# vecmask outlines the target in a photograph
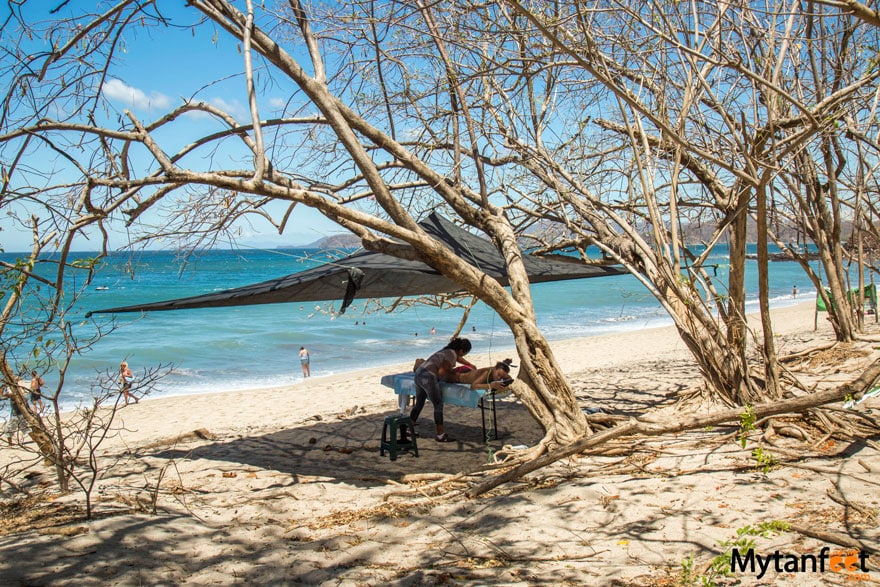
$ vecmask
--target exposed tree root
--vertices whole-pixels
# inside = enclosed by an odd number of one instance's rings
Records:
[[[780,435],[785,436],[806,442],[810,442],[812,439],[811,435],[801,427],[792,423],[787,423],[774,428],[776,433]]]
[[[383,501],[388,501],[393,497],[411,497],[415,495],[421,495],[429,500],[433,498],[428,494],[446,485],[458,482],[462,482],[463,477],[465,477],[465,473],[458,473],[454,475],[445,475],[441,478],[433,483],[424,486],[420,485],[404,490],[393,491],[384,495]]]
[[[548,452],[550,443],[546,437],[534,446],[524,450],[519,450],[506,446],[495,453],[494,457],[497,464],[501,467],[506,468],[535,459]]]
[[[582,452],[591,448],[602,444],[612,439],[631,434],[640,427],[636,420],[632,419],[627,422],[610,429],[589,436],[560,449],[524,463],[498,476],[483,482],[467,491],[468,497],[475,497],[500,485],[519,478],[528,473],[546,466],[565,457]]]
[[[503,473],[471,487],[466,493],[470,497],[476,497],[498,486],[520,478],[529,473],[572,455],[592,450],[614,439],[636,435],[654,436],[676,433],[731,422],[738,422],[743,412],[741,408],[720,409],[710,415],[686,417],[672,423],[659,424],[633,419],[578,440],[566,446],[522,463]],[[808,411],[830,428],[839,427],[840,421],[833,423],[831,419],[815,408],[833,402],[840,401],[849,396],[858,399],[873,388],[880,377],[880,360],[876,360],[856,379],[839,387],[799,397],[753,406],[752,411],[758,419],[789,413],[802,413]]]
[[[846,499],[836,487],[835,489],[828,489],[826,493],[831,500],[849,509],[853,509],[866,518],[872,521],[876,520],[877,513],[870,508],[859,504],[853,501]]]

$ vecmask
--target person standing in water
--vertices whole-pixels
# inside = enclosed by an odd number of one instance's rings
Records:
[[[310,377],[310,355],[308,350],[303,346],[301,346],[299,352],[299,356],[301,363],[302,372],[304,378]]]

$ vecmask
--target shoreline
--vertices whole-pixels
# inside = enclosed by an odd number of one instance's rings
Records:
[[[33,493],[25,507],[12,507],[0,540],[0,583],[92,586],[169,583],[181,585],[231,584],[387,585],[460,584],[676,584],[685,560],[704,570],[742,528],[779,519],[833,533],[852,532],[867,544],[880,540],[875,519],[857,515],[876,506],[880,451],[866,444],[838,439],[821,443],[781,439],[765,447],[783,463],[761,472],[753,454],[761,435],[751,435],[745,448],[723,427],[610,443],[611,454],[576,454],[476,499],[463,498],[452,482],[438,495],[431,486],[483,469],[512,446],[535,446],[544,433],[522,405],[511,397],[498,401],[498,440],[483,440],[480,410],[446,405],[446,428],[456,442],[433,443],[430,407],[419,421],[418,456],[408,452],[393,460],[378,451],[384,416],[397,413],[396,395],[378,381],[383,374],[411,368],[411,363],[373,367],[283,386],[150,399],[118,410],[118,431],[101,446],[102,470],[92,497],[100,515],[89,521],[81,519],[82,494],[61,495],[52,489],[51,471],[38,469],[16,481]],[[672,325],[551,344],[581,407],[597,406],[619,417],[661,412],[671,419],[677,394],[700,380],[696,365]],[[812,302],[774,311],[780,356],[834,340],[827,320],[814,332]],[[880,354],[875,342],[861,345],[866,355],[833,353],[808,368],[820,388],[849,381]],[[835,543],[787,532],[755,536],[756,552],[815,553]],[[763,579],[777,585],[820,586],[828,577],[771,571]],[[855,510],[829,496],[829,486],[842,493]],[[23,511],[27,515],[16,529],[8,519]],[[15,450],[0,452],[0,461],[14,458]],[[739,577],[746,585],[755,577],[744,570]],[[486,354],[474,353],[474,363],[484,364]],[[859,409],[879,408],[876,398]],[[6,488],[9,503],[21,497]]]
[[[89,352],[75,358],[67,372],[61,399],[64,411],[89,403],[96,373],[115,372],[121,359],[126,359],[138,379],[150,366],[173,365],[175,370],[160,381],[153,397],[210,393],[220,390],[239,390],[300,384],[298,349],[305,345],[312,353],[312,376],[345,374],[372,365],[393,366],[434,351],[445,344],[458,322],[459,313],[428,309],[411,309],[397,316],[371,315],[351,314],[336,317],[317,315],[308,307],[286,307],[258,306],[240,308],[151,313],[145,317],[122,316],[123,322]],[[537,295],[538,325],[551,344],[573,339],[642,330],[672,324],[670,319],[650,295],[616,277],[622,283],[537,284],[544,296]],[[513,341],[506,326],[492,313],[478,304],[461,335],[471,338],[475,349],[502,360],[512,352]],[[796,301],[785,294],[771,299],[771,307],[789,305]],[[134,291],[127,294],[131,299],[116,300],[120,305],[134,301]],[[51,389],[58,379],[48,372],[47,381]],[[425,335],[436,325],[437,337]],[[749,312],[758,306],[746,303]]]
[[[332,418],[348,410],[365,410],[369,413],[394,413],[398,400],[392,390],[381,385],[382,375],[410,371],[412,361],[365,368],[331,375],[315,376],[293,383],[269,387],[257,386],[248,389],[218,390],[202,393],[147,397],[120,410],[119,415],[126,428],[148,435],[152,441],[197,429],[227,429],[244,434],[259,430],[281,428],[317,417]],[[673,325],[551,342],[555,357],[574,387],[579,375],[597,370],[620,369],[629,366],[644,368],[663,362],[673,362],[695,367],[694,360]],[[805,302],[773,311],[778,337],[812,328],[813,302]],[[489,365],[489,353],[473,352],[467,358],[479,366]],[[817,335],[831,335],[830,325],[822,319]],[[495,361],[513,353],[493,351],[491,357]],[[426,414],[430,421],[430,409]]]
[[[227,389],[187,391],[179,392],[164,390],[159,394],[145,397],[144,401],[150,402],[165,399],[223,394],[246,393],[264,390],[282,392],[309,385],[312,380],[327,381],[332,383],[381,371],[383,374],[400,372],[410,370],[412,360],[440,349],[444,343],[444,339],[438,337],[434,346],[429,349],[419,349],[414,352],[412,358],[404,361],[391,361],[371,367],[365,367],[324,374],[313,375],[306,380],[297,372],[292,376],[297,380],[277,385],[267,385],[258,383],[246,384]],[[605,340],[625,339],[635,343],[645,333],[672,334],[681,343],[671,319],[667,318],[662,319],[668,324],[635,327],[578,337],[550,339],[548,341],[563,368],[563,372],[569,374],[562,357],[571,360],[576,353],[568,352],[571,347],[595,347]],[[500,347],[491,351],[481,351],[475,344],[475,351],[467,357],[480,366],[485,366],[511,356],[516,360],[514,345]],[[770,309],[774,316],[802,316],[808,307],[812,311],[815,301],[795,302]],[[789,328],[781,324],[773,324],[777,334],[789,333]],[[758,314],[750,314],[750,320],[756,318]],[[467,333],[462,334],[467,339]]]

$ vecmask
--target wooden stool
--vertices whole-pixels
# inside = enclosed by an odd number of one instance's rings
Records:
[[[419,457],[414,427],[413,423],[410,417],[405,415],[395,415],[393,416],[387,416],[384,421],[380,446],[380,456],[384,456],[386,449],[390,454],[390,460],[395,461],[399,451],[412,451],[415,456]]]

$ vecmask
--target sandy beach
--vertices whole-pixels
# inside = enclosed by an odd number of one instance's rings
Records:
[[[97,518],[56,523],[77,496],[53,493],[49,472],[25,480],[36,497],[20,508],[6,508],[0,544],[0,585],[539,585],[683,585],[685,566],[699,574],[738,537],[738,530],[780,520],[855,539],[875,548],[880,544],[880,453],[876,439],[783,439],[767,448],[783,463],[764,472],[757,467],[750,444],[745,450],[735,440],[736,426],[617,443],[615,454],[571,457],[476,499],[434,491],[430,484],[446,475],[466,474],[484,467],[505,447],[535,445],[543,433],[514,397],[498,401],[498,441],[482,441],[480,410],[446,406],[447,431],[458,442],[434,443],[429,407],[420,423],[419,456],[403,454],[394,462],[378,453],[383,418],[397,411],[396,396],[379,382],[383,375],[410,370],[411,364],[307,380],[279,388],[148,399],[119,411],[120,432],[101,447],[106,469],[95,491]],[[699,382],[695,364],[672,327],[557,342],[552,345],[583,407],[636,417],[658,410],[674,415],[676,395]],[[814,332],[812,302],[773,312],[780,356],[833,342],[832,330],[822,315]],[[880,553],[870,554],[868,573],[769,569],[762,577],[748,570],[730,577],[745,585],[880,584]],[[812,366],[812,383],[820,389],[853,380],[880,352],[877,342],[854,345],[859,352]],[[843,546],[795,531],[768,531],[753,536],[756,552],[801,555]],[[879,411],[880,402],[872,398],[855,409]],[[478,347],[469,358],[479,366],[488,360]],[[3,465],[13,458],[13,449],[4,448]],[[872,322],[868,333],[876,338],[879,331]],[[19,530],[29,514],[30,530]],[[3,487],[4,502],[14,497]]]

